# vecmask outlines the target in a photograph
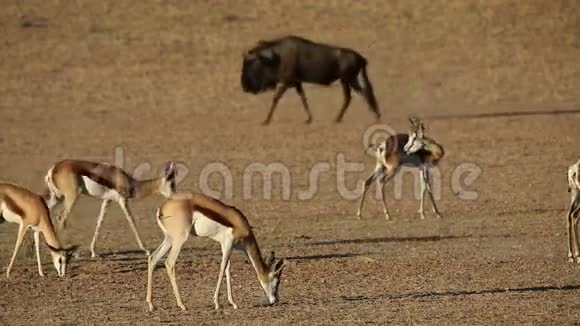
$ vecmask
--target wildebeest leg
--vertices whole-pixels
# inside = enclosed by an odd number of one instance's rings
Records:
[[[312,117],[307,101],[303,88],[301,83],[297,83],[295,87],[297,92],[300,96],[304,109],[307,115],[307,119],[305,122],[305,123],[310,124],[312,121]]]
[[[342,107],[335,121],[337,122],[341,122],[344,115],[351,101],[352,96],[351,95],[350,83],[348,81],[341,79],[341,82],[343,90],[344,98],[344,102]]]
[[[288,88],[288,85],[284,84],[281,84],[277,89],[275,93],[271,107],[266,119],[263,121],[262,125],[268,125],[272,119],[273,113],[278,103],[278,102]]]

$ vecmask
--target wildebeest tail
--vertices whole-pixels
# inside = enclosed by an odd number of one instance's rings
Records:
[[[363,59],[363,64],[355,80],[352,84],[353,89],[360,93],[364,96],[371,111],[376,114],[377,118],[381,116],[380,114],[376,97],[374,93],[373,87],[368,77],[367,70],[367,62]]]

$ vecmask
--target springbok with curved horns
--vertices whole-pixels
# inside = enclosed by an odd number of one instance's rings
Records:
[[[97,220],[96,228],[90,246],[91,256],[96,258],[95,247],[96,241],[107,209],[111,201],[116,201],[123,211],[140,248],[149,256],[149,251],[145,249],[134,223],[134,218],[127,202],[131,199],[140,199],[158,193],[168,198],[175,190],[176,165],[172,162],[167,162],[162,176],[145,180],[139,180],[135,179],[122,169],[107,163],[101,163],[77,160],[61,160],[50,168],[45,178],[48,190],[45,196],[48,205],[51,209],[59,203],[64,202],[64,208],[57,220],[60,229],[64,229],[71,210],[80,195],[84,195],[103,200]]]
[[[580,263],[580,252],[578,242],[579,242],[578,235],[578,222],[580,218],[580,160],[568,167],[568,191],[571,195],[569,207],[567,214],[567,224],[568,246],[568,258],[569,262],[575,262]]]
[[[384,213],[387,220],[391,218],[388,210],[384,190],[386,183],[393,178],[403,165],[418,168],[420,172],[421,192],[419,212],[421,219],[425,219],[423,210],[425,193],[428,192],[432,205],[433,211],[438,217],[442,217],[436,206],[430,183],[429,174],[429,168],[438,164],[444,155],[444,150],[442,146],[434,140],[424,136],[425,125],[417,118],[413,117],[409,119],[411,126],[411,130],[409,134],[396,134],[389,137],[380,144],[370,144],[367,150],[372,149],[372,155],[377,159],[375,169],[371,175],[365,181],[357,215],[359,219],[362,217],[362,212],[365,196],[368,189],[372,182],[377,181],[380,186]]]
[[[275,262],[274,251],[266,261],[262,257],[258,244],[247,219],[241,211],[234,207],[226,205],[220,201],[202,194],[190,193],[177,193],[160,206],[156,214],[157,222],[164,234],[164,240],[149,258],[148,266],[147,291],[147,301],[150,311],[153,311],[152,294],[153,271],[160,259],[169,251],[165,264],[166,270],[169,277],[178,306],[183,310],[187,310],[182,301],[175,278],[175,264],[182,247],[190,235],[209,238],[221,244],[222,257],[217,284],[214,294],[215,310],[219,309],[218,297],[225,272],[228,300],[235,310],[238,306],[233,299],[230,272],[230,257],[233,247],[245,252],[256,272],[258,280],[271,305],[278,301],[278,290],[280,283],[281,275],[285,262],[284,258]]]
[[[51,221],[48,208],[42,196],[16,185],[5,183],[0,183],[0,224],[5,221],[19,224],[18,234],[13,253],[10,262],[6,271],[6,277],[9,278],[11,273],[12,267],[27,230],[30,228],[34,231],[34,242],[38,266],[38,272],[40,276],[44,276],[40,258],[40,234],[42,234],[51,254],[53,263],[59,277],[63,277],[66,272],[67,262],[71,253],[76,247],[64,248],[61,243]]]

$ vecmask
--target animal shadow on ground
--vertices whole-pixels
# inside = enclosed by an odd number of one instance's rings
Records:
[[[144,255],[141,250],[120,250],[118,251],[111,251],[101,254],[96,258],[87,257],[75,258],[74,262],[97,262],[108,263],[111,267],[111,272],[116,273],[125,273],[142,271],[146,271],[148,267],[148,257]],[[209,249],[199,248],[187,248],[182,250],[182,253],[186,253],[185,257],[192,256],[198,257],[207,256],[215,256],[212,254],[204,253],[200,254],[200,252],[207,252]],[[71,275],[74,277],[84,273],[82,270],[83,267],[79,265],[72,265],[70,268]],[[187,264],[193,263],[195,259],[186,259],[179,262]]]
[[[494,112],[475,113],[459,114],[454,114],[432,115],[425,116],[426,119],[433,120],[465,119],[481,119],[485,118],[508,117],[526,116],[547,115],[553,115],[576,114],[580,114],[580,109],[570,109],[568,110],[554,110],[532,111]]]
[[[289,256],[285,257],[285,259],[290,260],[318,260],[323,259],[344,258],[348,258],[364,256],[373,255],[377,253],[368,252],[366,253],[341,253],[323,254],[319,254],[299,256]]]
[[[464,236],[430,236],[408,237],[389,237],[373,238],[351,239],[343,239],[323,241],[310,242],[294,245],[292,245],[293,247],[298,246],[318,246],[344,244],[374,244],[378,243],[401,242],[413,241],[416,242],[431,242],[449,239],[454,239],[467,238],[471,237],[469,234]],[[323,259],[344,258],[348,258],[366,256],[378,254],[375,252],[367,252],[363,253],[341,253],[317,254],[298,256],[289,256],[285,258],[289,260],[316,260]]]
[[[349,244],[374,244],[379,243],[402,242],[434,242],[443,240],[468,238],[472,237],[471,235],[449,236],[440,236],[437,235],[433,236],[427,236],[405,237],[386,237],[372,238],[350,239],[342,239],[322,241],[304,243],[303,245],[308,246],[322,246],[326,245]]]
[[[377,296],[368,297],[363,295],[359,296],[341,296],[342,299],[346,301],[364,301],[387,300],[395,300],[414,299],[444,297],[458,296],[481,295],[490,294],[513,293],[539,292],[554,291],[571,291],[580,290],[580,285],[576,284],[574,285],[553,285],[537,286],[513,288],[498,288],[478,290],[452,290],[440,292],[419,292],[396,295],[398,294],[388,294]]]

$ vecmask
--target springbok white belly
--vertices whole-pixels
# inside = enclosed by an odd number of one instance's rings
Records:
[[[3,202],[0,206],[0,213],[7,222],[16,223],[20,223],[21,219],[20,215],[17,214],[8,209],[8,208]]]
[[[196,211],[193,213],[192,224],[195,235],[202,237],[207,237],[219,242],[221,242],[227,235],[232,236],[232,229],[217,222],[211,219],[203,214]]]
[[[88,194],[94,197],[118,201],[122,197],[115,189],[111,189],[105,186],[95,182],[87,177],[83,176],[82,179],[84,183],[85,188]]]

